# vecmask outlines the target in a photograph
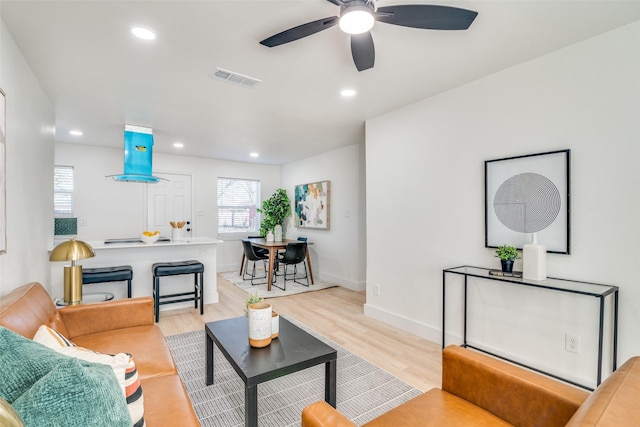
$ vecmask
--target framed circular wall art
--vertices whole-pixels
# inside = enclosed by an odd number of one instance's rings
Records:
[[[546,247],[550,253],[570,254],[570,183],[569,179],[570,165],[570,149],[485,161],[485,247],[495,248],[506,243],[519,249],[531,240],[531,233],[537,233],[537,240]]]

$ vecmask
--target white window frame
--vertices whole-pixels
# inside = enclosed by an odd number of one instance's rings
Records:
[[[240,178],[218,177],[217,182],[217,226],[218,234],[226,235],[235,234],[258,235],[260,228],[260,216],[257,210],[260,206],[260,188],[261,184],[259,180]],[[242,191],[242,183],[247,184],[255,185],[255,194],[243,194],[231,195],[231,199],[222,200],[223,192],[226,188],[233,192],[230,186],[237,186],[236,191]],[[248,223],[246,229],[233,224],[235,215],[228,212],[231,210],[237,210],[240,217],[245,216]],[[225,227],[224,224],[228,224],[229,215],[231,215],[231,224]]]
[[[53,183],[54,189],[54,217],[60,218],[69,217],[73,217],[74,211],[74,167],[72,166],[54,165],[54,178]],[[67,209],[63,207],[68,206]]]

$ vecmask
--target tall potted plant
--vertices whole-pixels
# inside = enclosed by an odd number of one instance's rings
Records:
[[[260,233],[263,237],[267,235],[269,231],[273,231],[276,225],[280,225],[284,228],[284,220],[290,215],[291,211],[290,201],[286,193],[286,189],[279,188],[270,198],[263,201],[262,208],[256,210],[263,215],[260,226]]]

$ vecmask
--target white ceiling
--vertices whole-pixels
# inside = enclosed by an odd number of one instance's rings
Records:
[[[178,154],[261,163],[281,164],[363,141],[365,120],[640,19],[640,1],[562,1],[556,0],[534,1],[510,0],[443,1],[379,0],[378,6],[414,3],[432,3],[472,9],[480,13],[468,31],[436,31],[415,29],[377,23],[372,32],[376,48],[375,68],[358,73],[351,59],[349,39],[337,26],[298,41],[270,49],[258,44],[260,40],[296,25],[338,14],[338,7],[325,0],[136,1],[26,1],[0,0],[0,15],[56,108],[56,141],[122,147],[124,123],[153,127],[156,152],[176,153],[172,142],[181,141],[185,146]],[[255,88],[246,88],[211,78],[217,66],[262,80]],[[153,28],[159,37],[151,43],[136,39],[128,32],[133,24]],[[338,91],[348,87],[359,91],[355,98],[342,99]],[[69,135],[70,129],[81,129],[85,134],[79,138]],[[261,153],[258,159],[249,158],[250,150]]]

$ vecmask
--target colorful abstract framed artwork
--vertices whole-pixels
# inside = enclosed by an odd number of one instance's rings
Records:
[[[0,249],[0,254],[6,253],[6,174],[6,163],[5,159],[6,147],[6,95],[4,91],[0,88],[0,170]]]
[[[295,185],[294,216],[295,227],[306,228],[328,230],[330,217],[329,210],[330,181],[321,181],[312,183],[299,185]]]
[[[510,245],[520,249],[531,240],[532,233],[536,233],[538,242],[546,247],[549,253],[570,254],[570,150],[560,150],[485,161],[485,247],[494,248],[504,244]]]

